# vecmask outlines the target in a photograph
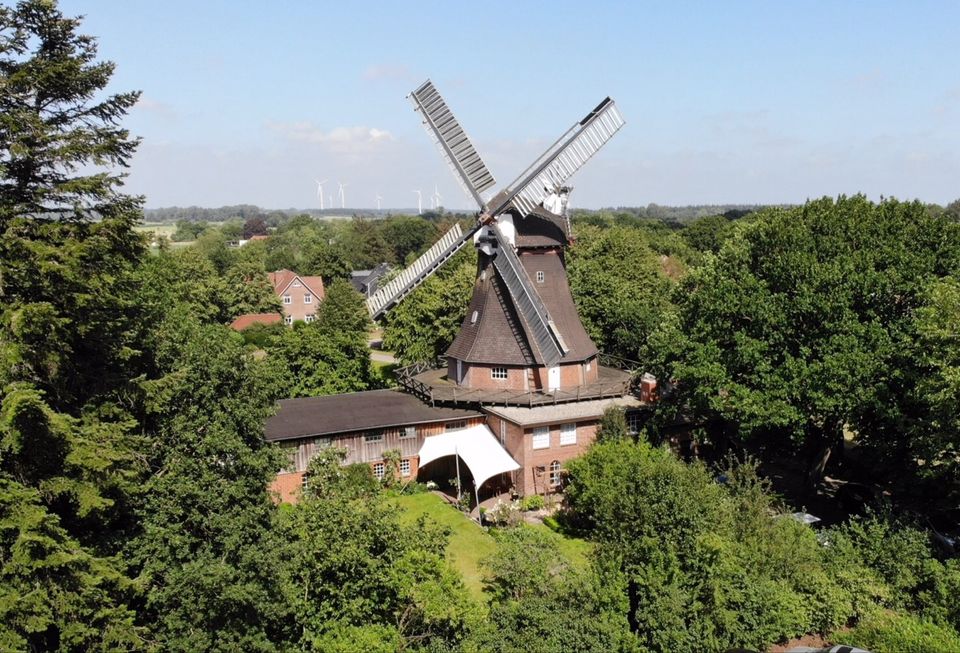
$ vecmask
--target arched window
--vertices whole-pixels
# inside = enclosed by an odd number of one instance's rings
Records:
[[[549,482],[551,486],[557,486],[560,484],[561,472],[561,465],[559,461],[555,460],[550,463],[549,471],[550,470]]]

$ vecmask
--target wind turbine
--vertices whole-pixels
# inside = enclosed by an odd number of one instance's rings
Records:
[[[422,214],[422,194],[420,190],[413,190],[412,192],[417,194],[418,198],[418,215]]]
[[[432,199],[434,203],[434,209],[437,210],[441,207],[442,198],[439,192],[437,185],[435,183],[435,190]]]
[[[382,197],[377,192],[376,196],[377,210],[379,211],[381,208],[381,203]]]
[[[316,179],[317,187],[317,195],[320,201],[320,210],[323,211],[325,207],[324,205],[324,201],[323,184],[327,183],[327,178],[321,181]]]
[[[339,190],[338,191],[340,197],[341,203],[341,209],[345,209],[345,195],[344,188],[348,185],[338,181]]]

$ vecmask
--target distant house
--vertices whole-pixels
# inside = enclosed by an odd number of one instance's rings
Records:
[[[393,266],[385,262],[378,265],[371,270],[356,270],[351,272],[350,284],[360,293],[368,297],[376,292],[383,277],[393,269]]]
[[[291,326],[294,320],[301,320],[309,323],[313,321],[319,304],[325,297],[324,285],[321,276],[303,276],[285,269],[268,273],[269,280],[281,301],[284,323]]]
[[[254,325],[268,325],[280,323],[283,317],[277,313],[261,313],[257,314],[246,314],[238,316],[230,325],[230,328],[236,331],[241,331]]]

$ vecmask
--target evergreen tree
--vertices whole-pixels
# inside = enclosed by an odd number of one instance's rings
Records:
[[[29,648],[35,650],[84,650],[130,648],[138,640],[126,603],[128,584],[115,554],[132,524],[131,515],[144,469],[133,415],[136,391],[131,381],[139,370],[134,269],[143,254],[142,240],[131,228],[140,218],[141,199],[120,193],[122,176],[102,166],[124,167],[138,144],[118,124],[139,93],[102,94],[114,70],[111,62],[96,62],[96,40],[78,33],[79,19],[65,18],[52,1],[25,0],[12,7],[0,7],[0,367],[0,593],[0,648]]]

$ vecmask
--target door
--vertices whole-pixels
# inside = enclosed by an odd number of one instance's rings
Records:
[[[556,366],[548,368],[548,390],[551,391],[558,390],[560,387],[560,366]]]

